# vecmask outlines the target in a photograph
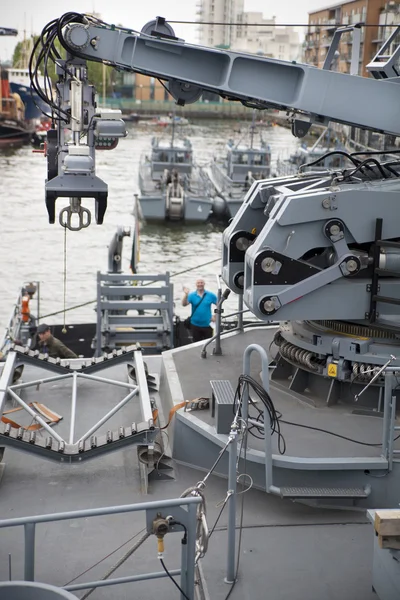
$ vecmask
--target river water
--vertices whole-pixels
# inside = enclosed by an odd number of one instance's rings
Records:
[[[17,150],[0,152],[0,333],[7,324],[21,284],[30,281],[41,281],[41,316],[63,309],[64,230],[59,224],[49,225],[44,200],[44,182],[46,174],[46,160],[27,146]],[[141,154],[149,151],[153,134],[161,135],[158,130],[144,123],[130,126],[128,137],[120,142],[116,150],[97,152],[97,175],[107,182],[109,189],[108,206],[103,226],[93,223],[85,230],[67,233],[67,270],[66,307],[95,300],[96,295],[96,271],[107,271],[107,247],[118,225],[132,226],[132,195],[138,191],[138,167]],[[173,278],[176,313],[184,316],[189,312],[180,305],[183,284],[192,289],[197,276],[203,276],[209,289],[216,291],[216,277],[220,270],[220,260],[201,268],[202,264],[220,257],[222,228],[209,224],[192,227],[175,225],[144,225],[141,230],[139,272],[154,274],[168,271],[172,274],[194,267],[200,267]],[[186,127],[184,133],[189,136],[193,145],[195,160],[203,165],[214,155],[221,155],[228,138],[238,139],[243,133],[246,124],[230,121],[199,121]],[[265,130],[264,137],[271,147],[273,165],[278,156],[292,151],[298,143],[287,128],[276,127]],[[67,322],[76,323],[95,320],[94,304],[67,312]],[[128,273],[130,254],[130,238],[124,238],[123,271]],[[237,300],[232,294],[227,303],[229,309],[237,308]],[[45,318],[48,323],[62,322],[62,315]],[[56,206],[57,212],[68,203],[64,199],[57,199]],[[82,203],[93,210],[94,201],[90,199]]]

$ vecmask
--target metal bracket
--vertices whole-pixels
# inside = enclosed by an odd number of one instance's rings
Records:
[[[399,73],[398,63],[400,54],[400,46],[399,44],[393,53],[391,53],[391,46],[396,40],[400,31],[400,26],[398,26],[379,50],[372,60],[367,66],[367,69],[375,79],[382,79],[398,77]]]
[[[30,364],[51,371],[62,374],[70,373],[74,371],[89,374],[131,359],[135,351],[138,351],[138,347],[135,345],[128,346],[96,358],[87,359],[80,363],[78,360],[79,367],[72,369],[69,361],[65,358],[62,362],[60,358],[52,358],[45,354],[41,354],[38,350],[33,351],[26,347],[15,345],[9,348],[16,353],[19,359],[19,364]]]
[[[350,75],[358,75],[360,57],[361,39],[361,29],[362,23],[360,23],[355,25],[338,28],[335,32],[329,49],[324,62],[323,69],[326,70],[330,70],[333,62],[337,55],[337,51],[340,40],[343,33],[349,32],[353,32],[353,39],[351,60],[350,71]]]

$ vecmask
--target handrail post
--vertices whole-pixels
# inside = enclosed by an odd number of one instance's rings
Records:
[[[222,294],[221,286],[220,288],[219,286],[217,294],[217,307],[215,310],[216,317],[215,324],[215,347],[213,351],[213,355],[222,355],[221,342],[221,326],[222,310],[220,306],[221,302]]]
[[[211,338],[207,340],[202,348],[201,353],[201,358],[207,358],[207,354],[206,347],[210,344],[215,340],[216,341],[216,345],[213,351],[213,355],[222,355],[221,342],[220,344],[221,330],[221,323],[222,315],[223,311],[222,306],[225,301],[228,297],[231,292],[228,287],[223,293],[220,287],[218,288],[217,303],[214,313],[216,314],[216,333]]]
[[[382,443],[382,453],[385,458],[389,459],[388,452],[389,454],[389,442],[391,411],[391,405],[393,385],[393,374],[389,369],[385,373],[384,400],[383,420]]]
[[[97,308],[96,335],[96,357],[101,357],[102,333],[102,320],[101,297],[101,275],[99,270],[97,273],[97,305],[96,310]]]
[[[234,420],[229,436],[230,437],[229,454],[228,487],[229,500],[228,519],[228,537],[227,560],[227,571],[225,579],[225,582],[229,584],[233,584],[237,573],[235,573],[235,563],[236,549],[235,545],[236,537],[236,503],[237,475],[236,471],[237,467],[237,444],[236,440],[237,432],[237,426]]]
[[[270,419],[268,411],[264,406],[264,439],[265,461],[265,483],[267,493],[273,486],[272,451]],[[250,376],[250,356],[254,350],[260,355],[262,366],[262,372],[261,376],[264,389],[269,394],[269,361],[267,353],[264,348],[257,344],[251,344],[246,349],[243,356],[243,373]],[[246,428],[248,424],[248,401],[249,397],[248,386],[246,386],[242,398],[242,418],[246,421]]]
[[[186,582],[184,586],[181,575],[181,586],[189,599],[195,598],[194,586],[195,572],[196,544],[196,535],[197,515],[198,505],[193,504],[188,506],[188,518],[187,525],[188,535],[186,544],[182,544],[182,564],[181,562],[182,572],[185,568],[186,574]],[[185,553],[185,562],[183,559]],[[182,600],[185,600],[182,595]]]
[[[35,577],[35,523],[25,523],[24,526],[25,548],[24,565],[24,581],[34,581]]]
[[[395,394],[392,394],[391,399],[390,427],[389,433],[388,448],[388,468],[390,472],[393,468],[393,462],[394,440],[395,429],[396,413],[396,405],[397,403]]]
[[[239,294],[238,299],[238,323],[237,327],[240,332],[243,332],[243,294]]]

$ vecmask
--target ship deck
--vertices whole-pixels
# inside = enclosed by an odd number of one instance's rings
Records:
[[[382,422],[375,411],[370,410],[361,415],[361,406],[340,403],[330,406],[318,404],[294,392],[290,392],[278,384],[270,383],[270,394],[276,409],[282,414],[282,420],[293,424],[281,423],[281,431],[286,443],[286,454],[302,457],[377,457],[381,454]],[[204,343],[173,350],[168,353],[172,358],[184,399],[188,400],[198,397],[210,397],[211,393],[210,380],[229,380],[234,391],[238,383],[238,377],[243,371],[243,351],[248,344],[258,344],[269,354],[276,327],[261,327],[247,332],[243,335],[230,334],[222,339],[222,356],[217,356],[212,353],[213,343],[207,349],[207,359],[201,358],[201,350]],[[251,360],[251,376],[260,382],[261,362],[257,354],[253,353]],[[196,411],[194,416],[210,426],[214,422],[210,411]],[[248,436],[249,447],[259,450],[264,449],[263,440]],[[362,443],[360,444],[328,434],[323,431],[304,428],[308,426],[326,430]],[[278,454],[277,436],[272,437],[272,451]],[[395,442],[395,448],[400,448],[399,440]],[[377,444],[373,446],[363,445],[364,443]],[[253,399],[258,400],[254,394],[250,394]]]
[[[371,584],[373,532],[364,512],[322,510],[279,499],[256,489],[251,489],[239,498],[238,527],[240,523],[240,502],[244,502],[238,581],[230,599],[313,600],[372,600]],[[81,464],[58,464],[6,447],[4,459],[6,466],[0,487],[0,519],[177,497],[201,478],[199,471],[173,462],[173,479],[166,480],[155,470],[146,495],[142,489],[138,458],[133,446]],[[59,586],[65,585],[92,566],[97,565],[77,581],[92,581],[102,576],[136,540],[131,538],[145,527],[143,513],[122,515],[56,523],[37,526],[36,563],[36,579]],[[209,379],[228,379],[235,385],[241,366],[243,347],[232,335],[223,341],[223,357],[199,358],[199,344],[172,352],[185,397],[209,396]],[[88,381],[79,381],[76,436],[81,434],[126,395],[126,390]],[[227,512],[226,508],[210,541],[208,553],[202,561],[209,595],[212,600],[223,600],[230,589],[224,582],[227,544]],[[150,600],[161,594],[165,600],[179,598],[171,581],[162,580],[97,589],[92,596],[94,600],[110,598],[117,600]],[[62,435],[68,435],[71,400],[70,383],[62,381],[31,388],[23,395],[25,401],[37,400],[62,415],[64,419],[54,428]],[[16,580],[23,577],[23,530],[1,529],[0,534],[0,580],[9,578],[9,559],[11,555],[12,578]],[[151,538],[112,575],[118,577],[159,570],[156,539]],[[227,480],[211,476],[206,485],[207,519],[211,528],[227,492]],[[131,401],[103,428],[103,432],[138,420],[138,405]],[[165,562],[170,570],[179,567],[180,534],[166,536]],[[297,436],[292,442],[292,429],[287,432],[288,449],[310,446],[317,452],[322,441],[316,433]],[[284,414],[292,419],[308,418],[309,411],[316,415],[316,409],[292,402],[283,394],[281,402],[287,404]],[[102,376],[126,381],[126,365],[120,365],[104,370]],[[46,372],[26,365],[23,377],[24,381],[45,376]],[[251,334],[252,342],[269,345],[264,329]],[[160,373],[160,358],[146,358],[150,373]],[[370,435],[361,427],[342,424],[353,436]],[[252,375],[258,377],[261,365],[254,360]],[[208,420],[207,411],[197,411],[196,417]],[[157,392],[151,393],[160,408],[161,402]],[[379,419],[368,419],[374,428]],[[326,435],[323,442],[331,444]]]

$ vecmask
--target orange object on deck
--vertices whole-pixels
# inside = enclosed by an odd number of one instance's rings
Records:
[[[29,299],[30,301],[29,295],[25,295],[23,296],[22,297],[21,307],[22,321],[24,322],[28,322],[30,317],[29,304]]]

